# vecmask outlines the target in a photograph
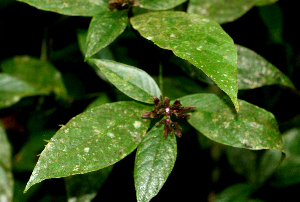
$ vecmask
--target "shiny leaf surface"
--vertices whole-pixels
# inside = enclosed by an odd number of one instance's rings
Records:
[[[176,139],[175,135],[171,136],[169,135],[165,140],[163,136],[164,127],[162,126],[158,127],[154,126],[146,135],[138,147],[136,155],[134,171],[134,178],[136,191],[137,201],[140,202],[147,202],[151,200],[155,196],[156,196],[164,184],[172,170],[174,166],[177,154],[177,146]]]
[[[136,100],[143,102],[152,104],[154,95],[158,97],[161,95],[160,90],[155,82],[152,77],[151,77],[144,71],[135,67],[116,62],[115,61],[103,60],[91,59],[91,61],[99,67],[101,71],[111,83],[115,85],[118,89],[128,96]]]
[[[82,113],[73,118],[54,135],[43,151],[34,169],[25,189],[25,192],[33,185],[43,180],[51,178],[64,177],[71,175],[85,173],[98,170],[113,164],[122,159],[133,151],[141,141],[149,126],[149,120],[142,119],[141,114],[145,111],[151,108],[135,102],[117,102],[102,105]]]
[[[188,0],[139,0],[140,2],[140,7],[152,10],[165,10],[169,9],[174,8],[174,7],[179,5]]]
[[[155,12],[139,15],[131,18],[131,22],[134,28],[139,31],[142,36],[152,41],[161,48],[172,50],[177,56],[187,60],[194,65],[199,68],[213,80],[232,100],[237,110],[238,110],[237,92],[238,88],[236,79],[237,73],[236,66],[237,56],[233,41],[216,22],[210,20],[194,14],[188,14],[183,12],[167,11],[162,12]]]
[[[184,106],[195,106],[196,108],[188,120],[191,125],[207,137],[213,140],[229,146],[244,148],[255,150],[264,149],[271,149],[281,151],[283,151],[281,135],[278,129],[278,125],[274,116],[269,112],[245,101],[239,100],[240,104],[240,111],[236,113],[228,97],[226,96],[220,96],[213,94],[195,94],[180,98],[181,102]]]

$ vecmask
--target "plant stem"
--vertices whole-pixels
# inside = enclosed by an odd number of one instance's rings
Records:
[[[159,87],[161,91],[161,92],[163,96],[163,68],[161,62],[159,64],[159,79],[158,77],[159,81]]]

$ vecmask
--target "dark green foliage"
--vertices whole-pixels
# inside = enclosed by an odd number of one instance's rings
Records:
[[[278,54],[277,59],[281,57],[287,60],[294,56],[290,44],[284,41],[281,8],[276,0],[211,1],[183,0],[27,0],[11,1],[7,0],[0,3],[1,11],[9,13],[11,8],[21,8],[22,14],[16,14],[19,20],[31,12],[38,16],[43,16],[41,25],[29,20],[21,22],[33,28],[13,32],[9,30],[22,25],[0,18],[0,37],[10,39],[3,42],[3,52],[13,47],[16,51],[4,53],[0,59],[0,201],[71,201],[120,201],[124,200],[141,202],[156,201],[187,201],[196,200],[224,202],[237,201],[274,201],[283,196],[273,190],[282,189],[290,190],[291,185],[299,188],[300,181],[299,124],[299,94],[294,74],[295,69],[289,60],[285,69],[269,62],[271,56],[260,51],[263,46],[261,41],[242,34],[239,22],[258,20],[247,15],[260,16],[259,22],[268,30],[265,46],[273,43],[284,48],[286,54]],[[29,44],[38,43],[37,51],[30,52],[28,45],[22,50],[15,42],[25,31],[30,33]],[[258,45],[254,52],[248,42],[250,38]],[[33,29],[44,29],[38,35]],[[40,36],[43,31],[43,40],[34,36]],[[257,13],[246,12],[256,9]],[[274,12],[276,20],[270,17]],[[262,29],[259,34],[267,32]]]

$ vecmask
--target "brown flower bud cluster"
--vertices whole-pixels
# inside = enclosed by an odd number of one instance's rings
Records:
[[[164,129],[164,138],[166,138],[170,132],[172,136],[173,135],[173,131],[178,137],[182,136],[181,132],[181,128],[178,123],[171,120],[171,116],[174,114],[178,119],[187,118],[191,115],[183,113],[192,110],[196,108],[192,106],[188,107],[182,107],[182,104],[181,104],[179,99],[175,99],[177,100],[170,106],[170,99],[167,97],[164,98],[164,101],[161,95],[160,99],[161,97],[160,101],[157,97],[153,96],[153,98],[155,105],[154,109],[151,111],[143,113],[142,116],[144,118],[159,118],[166,115],[166,119],[164,119],[156,123],[157,127],[158,126],[164,123],[165,124]]]
[[[137,0],[109,0],[109,7],[112,9],[122,10],[126,9],[130,6],[137,6],[141,3]]]

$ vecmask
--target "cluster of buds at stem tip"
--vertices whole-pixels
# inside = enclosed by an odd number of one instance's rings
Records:
[[[158,126],[162,124],[165,124],[164,129],[164,138],[166,138],[170,132],[172,136],[173,135],[173,131],[178,137],[182,136],[181,132],[181,128],[178,123],[171,120],[171,116],[174,114],[178,119],[187,118],[191,115],[183,113],[192,110],[196,108],[192,106],[188,107],[182,107],[182,104],[181,104],[179,99],[175,99],[177,100],[170,106],[170,99],[167,97],[164,98],[164,101],[162,96],[160,96],[160,100],[155,96],[153,96],[153,98],[155,105],[152,111],[146,112],[142,114],[143,119],[144,118],[159,118],[166,115],[166,119],[164,119],[156,123],[157,127]]]

